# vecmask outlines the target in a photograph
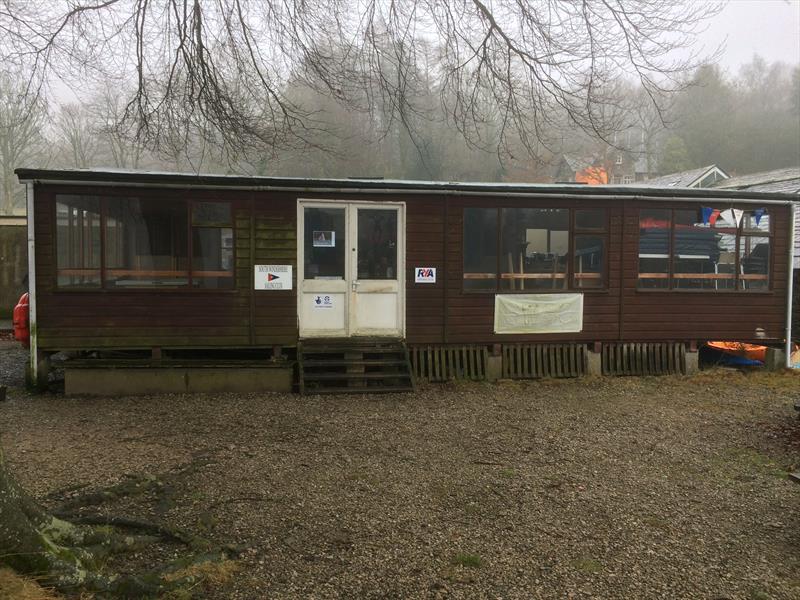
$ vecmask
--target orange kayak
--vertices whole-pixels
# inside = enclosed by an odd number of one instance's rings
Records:
[[[765,362],[767,348],[766,346],[737,342],[732,342],[714,341],[712,342],[707,342],[707,346],[711,347],[726,353],[757,361]]]

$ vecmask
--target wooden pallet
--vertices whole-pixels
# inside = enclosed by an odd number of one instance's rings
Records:
[[[603,344],[602,351],[602,374],[607,375],[653,375],[686,374],[686,355],[684,343],[670,343],[613,343]]]
[[[374,393],[409,392],[414,390],[414,382],[407,348],[403,342],[396,340],[372,339],[354,340],[325,339],[303,341],[297,345],[299,390],[301,394]]]
[[[483,380],[486,378],[486,367],[488,360],[488,350],[486,346],[463,345],[452,346],[415,346],[411,348],[410,353],[413,371],[416,378],[434,382],[441,382],[456,379]]]
[[[587,351],[585,344],[504,344],[502,348],[503,362],[503,378],[518,379],[532,379],[549,377],[558,378],[581,377],[586,373]]]

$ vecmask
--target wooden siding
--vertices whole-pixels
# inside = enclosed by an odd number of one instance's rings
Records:
[[[467,207],[588,207],[588,202],[543,197],[506,199],[474,196],[409,194],[384,195],[287,192],[89,187],[37,185],[35,209],[39,346],[44,350],[113,347],[121,348],[251,346],[294,345],[297,340],[296,277],[298,197],[366,201],[403,201],[406,205],[406,338],[410,344],[489,344],[515,342],[620,342],[732,340],[759,341],[757,329],[763,329],[766,342],[779,343],[784,337],[788,243],[788,206],[771,206],[773,221],[771,288],[768,292],[740,293],[637,291],[636,286],[638,262],[638,209],[654,205],[630,200],[591,201],[591,207],[604,207],[609,213],[607,288],[584,291],[584,327],[581,333],[552,335],[494,335],[493,329],[494,294],[463,291],[463,210]],[[233,201],[235,237],[235,290],[55,290],[55,192],[164,198],[221,199]],[[295,278],[292,291],[255,291],[252,284],[254,264],[293,264]],[[414,284],[414,267],[435,267],[438,275],[436,284]],[[678,208],[698,206],[664,201],[661,205]]]

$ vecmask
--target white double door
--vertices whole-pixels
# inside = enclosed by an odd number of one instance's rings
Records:
[[[298,304],[300,338],[371,336],[404,337],[405,253],[405,206],[401,203],[383,203],[299,200],[298,205]]]

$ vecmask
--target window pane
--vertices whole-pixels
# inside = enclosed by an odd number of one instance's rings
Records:
[[[751,211],[745,211],[743,217],[742,228],[743,232],[760,234],[764,235],[768,235],[770,231],[770,215],[763,210]]]
[[[109,199],[107,203],[106,238],[106,278],[112,287],[141,287],[184,286],[188,284],[188,243],[187,236],[188,222],[187,205],[183,202],[166,202],[159,200],[129,199]]]
[[[525,209],[502,209],[501,251],[500,261],[501,277],[501,289],[507,290],[566,289],[567,256],[569,252],[569,209]]]
[[[231,207],[230,203],[224,202],[194,202],[192,205],[192,225],[231,225]]]
[[[671,215],[669,210],[640,210],[639,225],[639,272],[638,287],[646,289],[660,289],[669,287],[669,257],[670,235],[670,221]]]
[[[304,212],[304,278],[309,279],[344,279],[345,273],[345,208],[315,208],[305,207]]]
[[[739,253],[740,261],[740,290],[761,290],[768,289],[769,282],[770,242],[769,237],[741,236]]]
[[[735,246],[736,238],[734,233],[725,233],[729,230],[726,223],[724,228],[711,228],[710,223],[704,223],[701,209],[695,210],[676,210],[674,214],[675,224],[673,258],[673,287],[677,289],[695,289],[718,290],[734,289],[735,281]]]
[[[59,287],[100,287],[101,250],[100,243],[100,200],[96,197],[87,196],[57,195],[56,207],[57,281]]]
[[[387,280],[393,280],[397,278],[397,210],[365,209],[357,209],[358,221],[358,279]]]
[[[203,227],[194,227],[193,232],[192,248],[193,252],[192,271],[192,281],[194,287],[209,288],[229,288],[233,286],[233,228]]]
[[[463,246],[464,266],[464,290],[496,290],[497,250],[497,209],[473,208],[464,208]]]
[[[603,209],[584,210],[575,210],[575,225],[576,229],[588,229],[605,231],[607,220],[606,217],[606,211]]]
[[[575,239],[574,274],[574,286],[578,288],[603,288],[604,284],[605,238],[600,236],[576,235]]]

